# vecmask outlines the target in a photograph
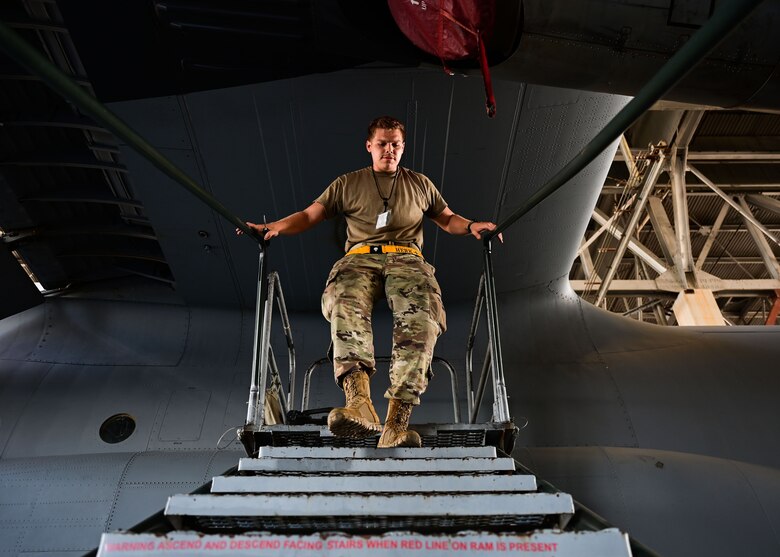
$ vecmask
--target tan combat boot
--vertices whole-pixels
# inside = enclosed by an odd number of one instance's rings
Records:
[[[378,443],[378,448],[407,447],[421,447],[421,440],[420,435],[416,432],[408,429],[409,421],[413,407],[411,403],[406,402],[396,399],[389,399],[388,404],[388,412],[383,431]]]
[[[332,409],[329,414],[327,422],[329,430],[338,437],[358,438],[364,438],[380,433],[382,428],[379,418],[372,404],[370,394],[369,375],[363,371],[355,371],[346,376],[343,381],[343,389],[345,393],[346,401],[345,407]]]

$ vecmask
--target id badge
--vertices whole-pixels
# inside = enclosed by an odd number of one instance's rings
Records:
[[[388,210],[381,213],[377,216],[376,225],[375,229],[380,229],[385,227],[389,224],[392,210]]]

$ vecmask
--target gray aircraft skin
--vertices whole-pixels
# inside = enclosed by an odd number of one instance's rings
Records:
[[[244,452],[234,433],[245,421],[251,367],[257,263],[257,245],[125,145],[120,152],[175,278],[175,286],[133,277],[74,286],[0,322],[0,555],[77,555],[96,547],[101,533],[129,527],[162,508],[169,494],[189,492],[234,465]],[[493,244],[505,370],[512,416],[521,429],[513,457],[659,554],[673,556],[780,555],[780,377],[780,327],[658,327],[610,314],[581,300],[569,286],[568,275],[617,145],[613,145],[576,177],[505,232],[505,244]],[[562,88],[556,73],[551,86],[520,81],[517,59],[497,65],[494,80],[499,107],[496,119],[486,119],[481,78],[445,75],[439,68],[364,67],[182,94],[114,101],[107,106],[241,218],[272,221],[307,206],[337,175],[370,164],[364,145],[366,124],[378,114],[392,114],[407,122],[407,140],[402,165],[429,175],[455,213],[500,222],[574,156],[630,99],[622,85],[596,92]],[[269,267],[278,271],[290,313],[301,386],[302,370],[326,354],[329,326],[319,313],[319,298],[329,266],[343,253],[343,223],[328,221],[301,236],[276,238],[268,250]],[[472,238],[449,236],[427,222],[424,254],[437,269],[448,314],[448,328],[435,353],[455,365],[463,386],[465,344],[482,266],[482,244]],[[737,49],[746,41],[774,51],[771,68],[777,63],[777,33],[766,31],[777,18],[777,2],[762,5],[723,49]],[[419,423],[453,420],[447,373],[435,367],[436,376],[411,421]],[[311,407],[334,406],[343,400],[326,367],[314,373]],[[699,100],[690,90],[684,100],[721,105],[759,99],[765,109],[779,97],[747,94],[724,87]],[[114,444],[100,440],[100,424],[117,413],[132,416],[137,427],[127,439]],[[388,309],[380,304],[374,315],[377,355],[389,354],[391,324]],[[386,366],[381,365],[372,385],[380,416],[385,410]],[[286,368],[286,348],[277,321],[271,342],[282,369]],[[526,4],[525,25],[542,24],[538,6]],[[491,419],[489,389],[478,422]],[[629,19],[639,28],[639,6]],[[486,332],[478,337],[482,357]]]

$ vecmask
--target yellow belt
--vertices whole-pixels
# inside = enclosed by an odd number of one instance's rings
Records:
[[[350,249],[346,255],[363,254],[372,254],[395,253],[411,254],[422,257],[421,251],[416,248],[398,245],[390,245],[382,244],[380,245],[363,245]]]

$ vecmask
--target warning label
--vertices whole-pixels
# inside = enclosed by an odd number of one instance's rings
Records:
[[[368,555],[385,556],[407,556],[411,553],[427,557],[440,557],[465,554],[540,555],[563,557],[581,555],[583,551],[607,552],[612,555],[628,555],[626,537],[615,529],[598,532],[578,533],[566,533],[555,531],[544,531],[525,536],[485,533],[446,535],[422,535],[410,533],[391,533],[373,536],[352,536],[339,534],[294,536],[260,534],[222,535],[207,535],[191,532],[175,532],[162,536],[147,534],[104,534],[98,555],[104,557],[142,557],[175,555],[200,556],[244,555],[262,557],[283,554],[287,556],[307,556],[320,555],[336,557],[356,557]]]

